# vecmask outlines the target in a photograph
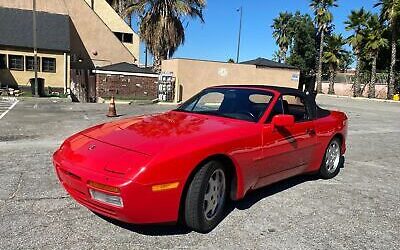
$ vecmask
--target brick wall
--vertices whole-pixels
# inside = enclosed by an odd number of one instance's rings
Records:
[[[157,98],[157,78],[153,77],[133,76],[116,75],[96,74],[96,91],[97,97],[108,98],[112,95],[119,97],[127,98],[132,99],[153,99]]]

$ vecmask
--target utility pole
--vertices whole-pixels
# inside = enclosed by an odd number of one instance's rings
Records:
[[[239,63],[240,49],[241,36],[242,22],[242,18],[243,8],[242,6],[236,11],[240,12],[240,19],[239,28],[238,39],[237,54],[236,63]]]
[[[38,88],[38,73],[37,54],[37,29],[36,10],[36,0],[33,0],[33,38],[34,56],[34,85],[35,83],[34,89],[35,91],[34,96],[39,97]]]
[[[147,69],[148,61],[148,49],[146,44],[145,46],[145,66]]]

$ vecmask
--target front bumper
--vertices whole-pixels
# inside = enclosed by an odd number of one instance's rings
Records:
[[[147,185],[136,183],[134,181],[102,173],[97,173],[81,167],[64,159],[56,152],[53,157],[53,162],[57,176],[65,190],[78,202],[89,209],[104,216],[129,223],[142,224],[155,223],[174,222],[178,220],[180,200],[182,189],[181,184],[178,188],[159,192],[153,192],[151,184]],[[123,207],[120,207],[94,200],[91,196],[89,189],[93,189],[87,182],[92,181],[120,188],[120,195],[123,201]],[[103,192],[105,190],[98,190]]]

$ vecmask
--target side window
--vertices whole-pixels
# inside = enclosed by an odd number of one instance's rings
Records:
[[[295,122],[299,122],[306,121],[310,119],[308,108],[306,105],[306,103],[302,97],[293,95],[286,95],[282,96],[282,102],[284,113],[287,114],[293,115],[295,118]]]
[[[282,97],[279,97],[279,98],[271,111],[271,112],[267,120],[266,119],[266,123],[270,123],[272,120],[272,119],[275,115],[284,114],[283,109],[282,101]]]
[[[249,99],[251,106],[251,112],[254,116],[255,118],[260,119],[262,115],[263,115],[271,101],[273,97],[271,95],[259,94],[251,94],[250,96],[249,94]]]
[[[196,105],[192,110],[195,111],[218,111],[224,98],[224,94],[216,92],[211,92],[201,97],[198,101]]]

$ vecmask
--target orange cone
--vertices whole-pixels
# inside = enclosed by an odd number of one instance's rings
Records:
[[[112,96],[109,104],[109,110],[107,116],[108,117],[115,117],[117,116],[115,104],[114,96]]]

